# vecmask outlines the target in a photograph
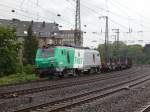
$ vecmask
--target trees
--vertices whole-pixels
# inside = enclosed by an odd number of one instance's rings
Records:
[[[122,42],[119,42],[119,48],[117,49],[116,47],[117,43],[115,42],[112,44],[108,44],[109,50],[109,57],[125,56],[127,53],[127,45]],[[104,58],[105,54],[105,44],[101,44],[97,47],[99,48],[97,49],[100,53],[102,61],[104,61],[105,57]]]
[[[4,75],[4,74],[8,75],[9,74],[15,73],[16,71],[17,65],[19,61],[18,60],[18,53],[20,46],[21,45],[17,42],[16,33],[15,35],[15,30],[11,28],[0,27],[0,76]]]
[[[150,46],[147,45],[147,46],[143,48],[141,45],[127,45],[122,42],[119,42],[119,46],[118,50],[116,47],[116,43],[110,44],[109,45],[109,57],[122,57],[127,56],[132,58],[134,63],[141,64],[146,64],[150,63]],[[103,61],[104,59],[104,44],[101,44],[100,46],[99,44],[98,51],[100,51],[100,53]]]
[[[17,38],[16,36],[15,29],[6,27],[0,27],[0,76],[12,74],[19,72],[22,72],[20,71],[22,67],[21,64],[20,60],[19,62],[20,57],[19,56],[19,52],[21,47],[21,43],[19,43]],[[23,51],[24,60],[25,64],[34,64],[34,59],[36,52],[36,50],[38,46],[38,42],[35,36],[34,37],[32,31],[32,27],[31,24],[28,30],[28,35],[26,39],[25,37],[24,46],[24,53]]]
[[[24,45],[23,56],[23,60],[24,64],[32,64],[33,65],[34,64],[35,54],[36,56],[36,51],[38,47],[38,41],[36,37],[36,36],[33,35],[32,26],[32,21],[28,29],[28,35],[29,36],[25,37]]]
[[[144,50],[144,54],[145,53],[148,55],[150,55],[150,44],[146,44],[148,45],[145,45],[143,52]]]
[[[100,53],[102,63],[103,61],[104,63],[105,58],[103,57],[105,56],[104,51],[104,47],[105,45],[104,44],[100,44],[97,49]]]
[[[146,44],[143,50],[143,51],[145,55],[145,57],[143,61],[148,64],[150,64],[150,44],[147,44],[147,46]]]
[[[132,57],[132,58],[134,62],[135,63],[140,64],[144,62],[142,62],[144,58],[143,47],[140,45],[129,45],[128,48],[127,56]]]

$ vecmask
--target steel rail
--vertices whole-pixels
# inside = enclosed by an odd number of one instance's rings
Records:
[[[33,88],[21,90],[8,92],[0,93],[0,98],[3,99],[13,98],[18,97],[24,95],[31,94],[44,91],[53,90],[61,88],[69,87],[73,86],[80,85],[88,83],[92,83],[97,81],[101,81],[115,78],[119,78],[116,76],[123,77],[121,76],[126,77],[128,77],[125,75],[129,74],[133,74],[138,72],[138,73],[143,71],[136,70],[136,71],[127,72],[121,75],[120,74],[122,73],[115,74],[115,77],[114,75],[112,76],[98,77],[90,79],[79,81],[69,82],[68,84],[68,82],[60,84],[55,84],[42,87]]]
[[[108,87],[102,88],[89,92],[88,92],[77,94],[73,96],[72,96],[62,99],[55,101],[54,101],[47,103],[38,105],[31,107],[29,107],[27,108],[14,111],[15,112],[27,112],[38,109],[38,112],[55,112],[64,111],[65,109],[69,109],[75,106],[77,106],[85,103],[90,102],[97,99],[103,98],[109,95],[125,90],[127,90],[132,87],[142,83],[146,81],[150,80],[150,76],[148,74],[150,73],[145,73],[145,76],[141,76],[137,78],[127,81],[122,82],[118,84],[114,84],[114,85]]]

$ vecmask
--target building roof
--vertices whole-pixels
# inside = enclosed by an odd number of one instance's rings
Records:
[[[75,30],[71,30],[73,29],[69,30],[60,30],[59,33],[62,34],[74,34],[75,32]],[[81,31],[81,34],[83,34],[83,31]]]
[[[71,33],[71,34],[75,32],[75,30],[61,30],[58,32],[65,34],[66,33],[67,34]]]
[[[150,49],[150,44],[146,44],[145,47],[149,47]]]
[[[59,30],[58,25],[55,23],[38,22],[30,21],[21,21],[17,19],[8,20],[4,19],[0,19],[0,26],[9,27],[15,27],[16,29],[16,35],[19,37],[23,37],[27,36],[27,31],[29,27],[29,25],[33,24],[32,25],[32,29],[34,34],[39,37],[51,37],[57,35],[57,33]]]

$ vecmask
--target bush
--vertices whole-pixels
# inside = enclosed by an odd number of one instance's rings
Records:
[[[38,77],[34,74],[30,74],[20,73],[16,73],[18,74],[14,74],[7,76],[3,76],[5,77],[0,78],[0,85],[12,84],[26,82],[30,81],[37,80],[40,78]]]
[[[16,69],[15,73],[23,73],[23,65],[19,63],[16,64]]]
[[[29,65],[24,66],[23,71],[27,74],[33,74],[35,70],[33,69],[36,68],[32,65],[28,64]]]
[[[15,30],[10,28],[0,27],[0,76],[3,76],[12,74],[16,72],[16,66],[19,61],[18,58],[18,51],[20,48],[20,43],[17,42],[17,38],[15,32]]]

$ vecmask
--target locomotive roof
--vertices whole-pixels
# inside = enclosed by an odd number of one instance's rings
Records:
[[[58,45],[54,46],[54,45],[49,45],[48,47],[43,47],[43,48],[56,48],[56,47],[59,47],[62,48],[62,47],[65,47],[65,48],[77,48],[77,49],[87,49],[87,50],[93,50],[93,49],[91,49],[89,47],[67,46],[64,45],[64,46],[59,46],[59,45],[57,46]],[[95,50],[94,51],[95,51]]]

